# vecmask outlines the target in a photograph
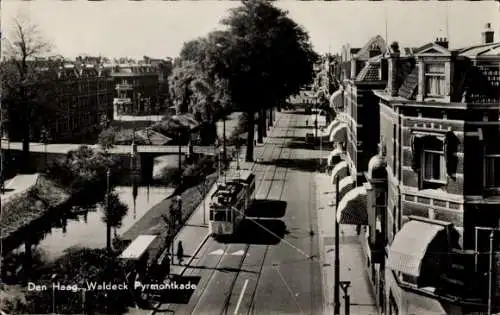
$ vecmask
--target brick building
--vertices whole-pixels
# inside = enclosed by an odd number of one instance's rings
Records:
[[[44,96],[45,100],[37,100],[47,103],[39,105],[45,110],[36,112],[31,124],[31,141],[68,142],[89,140],[97,136],[100,130],[105,127],[110,118],[114,86],[108,71],[100,66],[98,62],[90,62],[86,60],[66,61],[60,57],[55,60],[40,60],[33,61],[35,71],[38,75],[39,80],[32,82],[28,84],[28,93],[31,88],[48,91]],[[18,130],[16,121],[21,118],[11,113],[14,117],[9,117],[7,122],[8,136],[11,141],[22,141],[22,133]],[[44,133],[46,141],[42,139]]]
[[[159,100],[158,90],[159,78],[158,73],[155,68],[151,64],[124,63],[112,66],[112,75],[115,85],[115,97],[113,101],[113,117],[117,117],[121,115],[148,115],[155,114],[154,110]]]
[[[350,58],[349,77],[343,81],[343,85],[341,89],[333,94],[330,100],[331,105],[336,112],[336,119],[330,127],[330,141],[337,143],[337,154],[342,153],[344,161],[336,165],[332,173],[332,178],[336,178],[339,173],[353,174],[343,180],[341,187],[347,189],[353,185],[361,185],[364,181],[364,173],[367,169],[369,160],[377,151],[379,126],[378,121],[378,98],[373,94],[373,90],[385,87],[386,81],[383,70],[384,64],[382,56],[386,48],[385,42],[379,35],[372,39],[354,55]],[[328,159],[332,165],[333,159]]]
[[[483,43],[469,47],[450,50],[446,39],[440,39],[418,48],[401,48],[394,44],[387,48],[381,61],[381,77],[386,70],[387,85],[385,89],[375,89],[373,93],[378,99],[378,133],[370,129],[372,138],[363,138],[363,133],[348,126],[344,127],[346,138],[333,137],[333,141],[345,141],[345,150],[339,155],[345,160],[336,164],[332,175],[345,179],[350,174],[357,174],[356,181],[341,192],[342,199],[338,206],[337,218],[341,224],[355,224],[361,226],[360,240],[365,250],[367,271],[374,288],[380,310],[387,314],[477,314],[486,312],[490,275],[488,267],[490,230],[500,227],[500,118],[500,43],[493,43],[493,33],[488,27],[483,34]],[[353,160],[354,144],[360,140],[377,142],[379,153],[367,161],[366,155],[361,162],[360,154],[373,153],[374,148],[363,141]],[[349,109],[353,105],[346,99],[344,111],[339,114],[338,125],[355,120]],[[500,280],[493,276],[493,300],[499,310]],[[500,250],[500,233],[495,233],[495,251]],[[363,110],[373,101],[358,101],[358,117],[361,103]],[[500,275],[500,267],[493,274]],[[365,183],[361,174],[365,170]],[[361,72],[369,66],[370,60]]]

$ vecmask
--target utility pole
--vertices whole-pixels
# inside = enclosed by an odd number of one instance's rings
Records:
[[[110,214],[110,174],[111,172],[109,168],[108,169],[106,173],[106,199],[105,201],[106,213],[108,217]],[[107,244],[106,245],[108,252],[111,252],[111,227],[109,221],[109,217],[107,218],[106,227],[106,240]]]
[[[348,289],[351,283],[350,281],[340,281],[340,285],[344,294],[343,299],[344,297],[345,304],[344,308],[345,312],[345,315],[350,315],[350,297],[348,293]]]
[[[223,152],[224,164],[226,163],[227,159],[226,141],[226,117],[224,114],[223,121]]]
[[[178,163],[179,181],[179,187],[181,183],[182,171],[182,164],[181,160],[182,154],[182,147],[181,136],[181,132],[179,129],[178,134]]]
[[[488,315],[492,315],[493,313],[494,308],[495,290],[495,279],[494,275],[495,261],[494,256],[495,258],[494,245],[494,232],[496,232],[492,230],[489,237],[489,276],[488,299]]]
[[[0,188],[0,193],[4,193],[4,153],[2,149],[2,144],[4,132],[3,127],[3,109],[0,103],[0,134],[1,132],[0,139]]]
[[[484,272],[478,268],[479,260],[478,256],[481,252],[479,246],[479,231],[489,231],[489,247],[488,280],[488,310],[487,314],[492,315],[495,308],[496,291],[495,278],[496,274],[495,269],[495,232],[500,232],[500,228],[496,228],[476,226],[475,229],[475,250],[476,254],[475,263],[475,273]]]
[[[337,219],[337,213],[340,200],[339,199],[339,176],[337,176],[336,181],[336,190],[335,225],[335,247],[334,268],[335,266],[334,273],[334,315],[340,315],[340,293],[339,291],[340,287],[340,283],[339,279],[340,275],[340,260],[339,255],[340,257],[339,249],[340,245],[339,238],[339,231],[340,225]]]
[[[206,181],[206,177],[204,177],[203,184],[203,189],[204,191],[202,199],[203,205],[203,225],[206,225],[206,196],[207,192]]]

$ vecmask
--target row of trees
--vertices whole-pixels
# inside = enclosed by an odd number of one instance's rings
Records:
[[[204,123],[203,131],[215,133],[214,122],[236,109],[248,113],[248,140],[246,159],[250,162],[253,158],[254,131],[255,117],[258,116],[258,141],[260,142],[265,131],[266,110],[278,107],[291,95],[297,94],[302,86],[312,83],[314,76],[313,64],[319,58],[313,50],[307,33],[291,19],[287,16],[287,12],[272,5],[269,1],[263,0],[252,1],[244,0],[241,6],[231,10],[230,14],[220,22],[226,29],[211,32],[207,36],[189,41],[183,47],[179,57],[174,61],[174,68],[169,78],[169,94],[179,113],[193,113],[197,120]],[[3,68],[9,67],[11,71],[1,71],[5,74],[2,79],[3,99],[13,110],[11,115],[19,117],[24,131],[23,149],[25,160],[29,157],[30,128],[37,109],[42,108],[41,104],[46,104],[46,89],[34,89],[30,85],[36,72],[30,68],[30,60],[49,51],[51,47],[43,38],[35,25],[31,24],[26,20],[17,20],[14,26],[14,31],[8,38],[4,55],[9,62],[3,62]]]
[[[246,160],[253,161],[255,116],[258,120],[258,139],[260,143],[265,132],[266,112],[280,106],[290,95],[298,94],[302,86],[312,83],[314,76],[313,64],[319,58],[313,50],[307,33],[291,19],[287,16],[287,12],[276,7],[267,0],[243,1],[241,6],[231,10],[229,16],[221,21],[226,30],[213,31],[205,37],[195,39],[185,43],[176,62],[170,80],[170,93],[179,113],[191,112],[202,121],[212,123],[232,110],[240,110],[248,115],[247,128],[248,134]]]

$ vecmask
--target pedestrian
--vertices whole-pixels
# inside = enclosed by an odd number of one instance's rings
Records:
[[[306,119],[306,126],[308,126],[308,119]]]
[[[183,261],[184,253],[183,248],[182,241],[179,241],[178,243],[177,252],[177,256],[179,263],[179,265],[181,265]]]

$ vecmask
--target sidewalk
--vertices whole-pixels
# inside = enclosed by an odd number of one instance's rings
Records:
[[[350,314],[363,315],[374,315],[378,314],[375,304],[375,300],[363,265],[361,244],[359,242],[355,226],[349,225],[340,225],[340,280],[352,282],[348,290],[350,297]],[[324,314],[333,314],[334,308],[334,266],[335,244],[335,205],[329,205],[330,202],[335,200],[335,189],[331,182],[330,176],[324,173],[316,174],[316,182],[317,204],[320,254],[320,258],[322,263],[323,285],[323,291],[325,303]],[[341,314],[344,314],[345,306],[342,289],[340,293]]]
[[[32,174],[18,175],[9,180],[4,183],[5,188],[5,192],[1,194],[0,204],[3,205],[10,200],[21,194],[25,192],[35,185],[37,182],[39,175],[37,172],[36,174]]]

